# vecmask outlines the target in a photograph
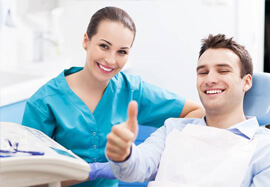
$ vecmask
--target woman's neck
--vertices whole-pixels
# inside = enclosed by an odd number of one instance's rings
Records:
[[[96,78],[92,76],[92,75],[87,72],[88,71],[87,68],[84,68],[82,71],[78,72],[78,80],[79,80],[81,85],[86,88],[90,92],[104,92],[109,82],[110,81],[105,82],[101,82],[97,80],[96,79]]]

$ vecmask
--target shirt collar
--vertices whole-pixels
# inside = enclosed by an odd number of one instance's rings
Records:
[[[228,128],[228,130],[233,132],[234,131],[238,131],[249,138],[249,139],[253,138],[253,137],[255,134],[259,126],[258,122],[256,117],[249,117],[247,116],[245,121],[238,123]]]
[[[227,129],[228,130],[233,133],[236,134],[247,137],[247,138],[252,139],[255,134],[259,126],[258,122],[256,117],[246,116],[246,119],[248,120],[243,121],[232,126]],[[205,119],[205,115],[200,122],[198,124],[200,125],[207,126]]]

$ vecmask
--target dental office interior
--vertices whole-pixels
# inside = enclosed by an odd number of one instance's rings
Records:
[[[106,6],[115,6],[123,9],[128,12],[135,22],[137,29],[136,37],[127,63],[123,70],[130,74],[140,75],[146,81],[176,93],[184,97],[200,102],[196,88],[196,69],[201,40],[210,34],[223,33],[244,45],[252,56],[254,67],[254,72],[270,72],[270,0],[170,0],[47,0],[0,0],[0,121],[1,143],[4,136],[26,131],[15,124],[21,123],[26,100],[40,87],[52,78],[58,76],[63,70],[72,66],[84,66],[85,60],[85,52],[82,46],[82,40],[91,16],[99,9]],[[58,158],[56,154],[48,150],[53,158],[57,158],[59,163],[64,163],[58,168],[60,174],[64,170],[68,171],[67,165],[73,165],[65,175],[49,174],[56,171],[53,160],[47,160],[47,171],[31,172],[32,178],[25,174],[26,168],[23,163],[31,164],[32,162],[18,156],[16,164],[22,166],[17,168],[9,162],[3,162],[7,158],[2,158],[0,169],[2,177],[0,181],[0,187],[3,181],[10,186],[32,186],[31,180],[37,184],[41,181],[56,186],[60,185],[54,181],[60,181],[64,179],[84,179],[89,171],[88,165],[67,150],[66,154],[72,155],[68,157]],[[10,183],[14,176],[18,176],[18,181]],[[6,168],[13,168],[14,170],[7,172]],[[13,126],[13,130],[4,126]],[[21,135],[15,134],[17,139]],[[122,186],[128,186],[123,182]],[[82,169],[79,172],[79,165]]]

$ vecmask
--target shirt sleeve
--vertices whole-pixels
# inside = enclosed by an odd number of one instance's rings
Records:
[[[270,167],[268,167],[262,171],[253,177],[253,178],[252,182],[250,186],[252,187],[261,186],[270,186]]]
[[[153,85],[143,81],[141,83],[141,98],[139,101],[139,107],[138,120],[140,125],[152,126],[157,128],[161,127],[164,123],[165,120],[172,117],[179,117],[183,109],[185,102],[185,98],[182,97],[174,93],[169,91]]]
[[[122,181],[127,182],[143,182],[155,179],[158,169],[160,160],[165,146],[166,132],[166,126],[163,126],[156,131],[143,143],[138,146],[134,144],[132,146],[131,155],[126,161],[122,162],[114,162],[111,160],[109,160],[110,165],[115,177]]]
[[[47,114],[49,111],[46,112],[39,107],[37,107],[31,100],[27,100],[25,108],[22,123],[22,125],[37,129],[41,131],[50,137],[53,138],[53,133],[55,126],[55,120],[53,116],[54,115]]]

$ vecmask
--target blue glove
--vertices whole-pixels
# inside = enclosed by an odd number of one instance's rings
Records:
[[[99,178],[114,179],[116,179],[113,174],[110,168],[110,166],[108,162],[104,163],[100,163],[96,162],[97,163],[91,163],[89,164],[91,169],[89,175],[89,181],[92,181]]]

